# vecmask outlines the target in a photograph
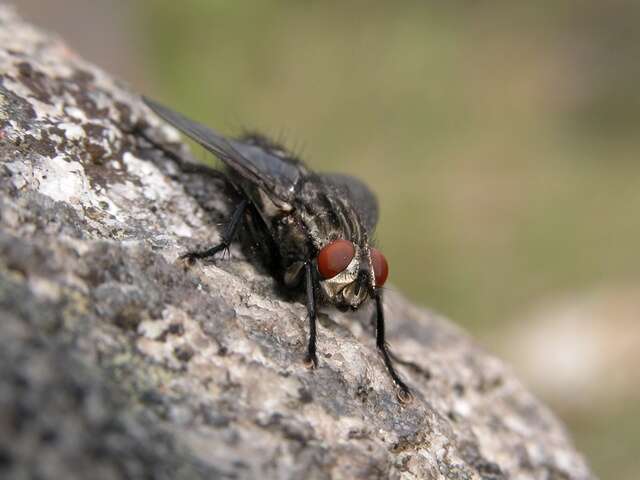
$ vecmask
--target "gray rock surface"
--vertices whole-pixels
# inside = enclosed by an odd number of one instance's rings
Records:
[[[305,305],[283,295],[272,279],[233,246],[229,258],[187,267],[177,256],[190,248],[215,241],[227,212],[228,194],[215,176],[189,173],[174,159],[136,133],[133,126],[144,127],[148,135],[189,159],[175,131],[160,122],[141,102],[139,96],[69,50],[61,41],[24,23],[8,6],[0,8],[0,477],[27,479],[207,478],[578,479],[594,478],[553,415],[530,394],[500,361],[483,351],[468,336],[446,320],[407,302],[399,293],[389,290],[386,304],[390,343],[398,356],[409,363],[399,368],[417,396],[408,406],[400,404],[375,347],[367,309],[351,315],[324,308],[319,319],[319,368],[312,372],[303,366],[307,329]]]

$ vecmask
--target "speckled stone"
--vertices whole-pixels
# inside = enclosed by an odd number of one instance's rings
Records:
[[[510,370],[447,320],[411,304],[391,288],[386,303],[390,345],[406,363],[398,368],[417,396],[408,406],[399,403],[375,346],[369,322],[370,308],[348,315],[329,309],[321,310],[318,335],[320,368],[312,372],[303,366],[307,331],[306,310],[298,298],[285,297],[273,280],[235,245],[227,258],[188,267],[177,258],[181,252],[219,239],[218,225],[228,213],[229,193],[216,175],[194,174],[139,135],[141,129],[188,162],[190,157],[175,131],[160,122],[141,102],[138,95],[76,55],[60,41],[23,22],[11,9],[0,5],[0,478],[62,479],[179,478],[394,479],[594,479],[557,419],[519,383]]]

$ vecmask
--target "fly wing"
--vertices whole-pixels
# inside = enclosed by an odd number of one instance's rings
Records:
[[[272,178],[282,187],[288,192],[293,192],[297,183],[304,177],[308,175],[306,168],[297,159],[290,157],[288,153],[275,144],[271,144],[268,140],[258,135],[254,134],[238,140],[228,140],[237,153],[241,154],[243,158],[250,162],[261,174]]]
[[[303,174],[303,170],[296,164],[288,162],[277,156],[267,152],[258,146],[228,139],[213,130],[182,115],[150,99],[143,97],[144,101],[155,113],[218,157],[228,167],[243,178],[284,202],[291,203],[293,199],[294,186]]]
[[[348,175],[329,173],[331,174],[319,174],[324,183],[332,187],[341,195],[348,200],[349,204],[355,209],[368,232],[373,232],[377,223],[379,213],[378,202],[375,196],[365,183],[354,177]]]

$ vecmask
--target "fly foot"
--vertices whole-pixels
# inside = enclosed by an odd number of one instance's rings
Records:
[[[197,258],[198,258],[193,252],[189,252],[179,256],[179,259],[185,261],[185,263],[189,266],[191,266],[195,264]]]
[[[312,369],[317,369],[318,365],[318,361],[317,357],[314,352],[313,354],[307,354],[304,361],[304,365],[309,369],[314,370]]]
[[[414,396],[408,388],[405,388],[399,387],[397,391],[397,397],[400,403],[404,405],[407,405],[413,402],[415,397]]]

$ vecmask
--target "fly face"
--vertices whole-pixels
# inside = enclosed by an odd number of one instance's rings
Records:
[[[388,264],[383,254],[378,250],[369,246],[366,242],[361,246],[344,239],[340,239],[332,242],[321,249],[317,259],[317,269],[322,279],[320,285],[323,293],[328,300],[342,310],[355,310],[366,300],[371,296],[375,295],[376,289],[382,287],[388,275]]]
[[[281,147],[259,135],[250,135],[237,140],[229,139],[208,128],[148,99],[143,99],[152,110],[219,158],[224,164],[229,181],[242,197],[222,234],[220,243],[203,251],[189,252],[181,257],[191,260],[209,257],[227,248],[236,235],[240,224],[257,225],[255,242],[259,240],[258,236],[266,233],[268,244],[276,247],[281,269],[281,278],[286,285],[293,286],[303,279],[309,323],[309,339],[306,362],[311,367],[317,366],[316,343],[317,293],[322,292],[324,299],[343,310],[355,310],[370,297],[376,304],[376,344],[392,379],[400,391],[398,395],[401,401],[408,401],[412,398],[409,389],[396,372],[386,343],[381,289],[388,275],[388,264],[382,253],[368,244],[368,236],[377,224],[378,210],[376,198],[364,183],[352,177],[338,174],[314,174],[301,161]]]
[[[323,248],[317,258],[317,267],[321,277],[320,285],[325,298],[343,311],[349,309],[355,310],[367,299],[371,281],[367,271],[361,269],[361,259],[364,255],[363,249],[347,240],[337,240]],[[340,270],[345,263],[344,269]]]

